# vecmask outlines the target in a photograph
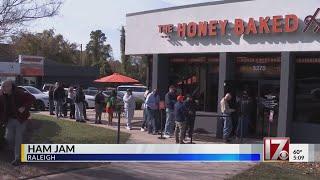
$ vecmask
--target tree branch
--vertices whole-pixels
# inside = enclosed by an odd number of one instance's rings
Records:
[[[5,37],[11,34],[16,29],[18,29],[25,25],[24,23],[38,19],[50,17],[57,15],[62,5],[62,0],[3,0],[0,3],[0,39]]]

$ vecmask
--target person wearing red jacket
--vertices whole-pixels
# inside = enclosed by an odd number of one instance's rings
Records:
[[[0,94],[0,123],[5,125],[6,129],[5,138],[8,143],[10,149],[14,150],[14,160],[12,161],[12,165],[20,165],[20,147],[22,143],[23,139],[23,135],[26,127],[26,122],[30,116],[30,112],[29,111],[31,107],[35,101],[35,97],[32,95],[21,90],[16,87],[12,81],[8,80],[3,82],[1,87]]]

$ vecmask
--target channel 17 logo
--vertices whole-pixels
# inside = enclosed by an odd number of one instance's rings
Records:
[[[288,138],[264,138],[264,161],[288,161],[289,159],[289,149],[290,139]]]

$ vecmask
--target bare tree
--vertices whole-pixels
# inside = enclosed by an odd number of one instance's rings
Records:
[[[57,15],[60,8],[62,4],[62,0],[0,0],[0,40],[1,40],[11,35],[15,32],[20,28],[26,25],[26,22],[32,21],[38,19],[49,17]]]

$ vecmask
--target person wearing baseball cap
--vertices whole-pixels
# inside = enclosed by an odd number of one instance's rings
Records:
[[[175,121],[176,125],[174,135],[175,135],[176,143],[179,144],[184,144],[184,138],[186,127],[186,122],[187,124],[186,118],[187,110],[183,102],[184,100],[184,96],[180,95],[177,97],[177,101],[175,104],[174,109]]]

